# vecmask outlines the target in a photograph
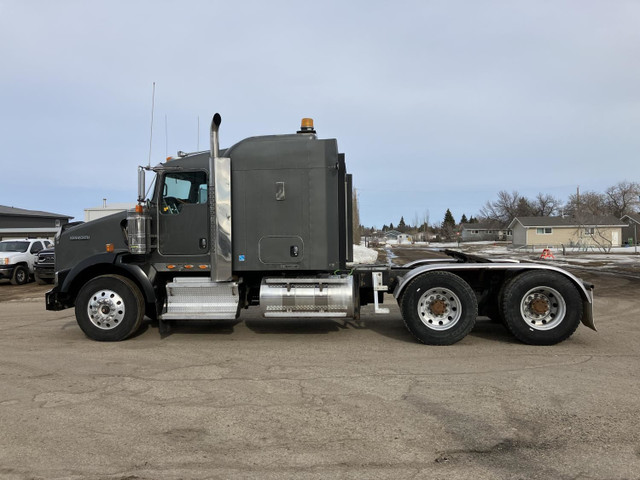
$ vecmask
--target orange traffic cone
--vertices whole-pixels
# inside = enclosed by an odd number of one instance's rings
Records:
[[[544,249],[543,249],[540,259],[555,259],[555,258],[551,251],[547,248],[546,248]]]

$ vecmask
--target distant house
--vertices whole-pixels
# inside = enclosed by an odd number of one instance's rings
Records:
[[[411,236],[407,234],[399,234],[397,237],[397,243],[400,244],[405,244],[412,243],[412,241],[413,241]]]
[[[396,230],[389,230],[385,232],[383,232],[383,236],[385,240],[397,241],[399,235],[402,235],[402,233]]]
[[[594,246],[601,245],[609,247],[621,246],[622,240],[622,230],[626,225],[620,220],[612,216],[603,216],[599,217],[591,217],[580,221],[572,217],[517,217],[507,226],[513,233],[513,246],[539,246],[554,245],[577,246]]]
[[[401,233],[400,231],[394,230],[388,230],[390,231],[376,232],[372,233],[372,240],[376,243],[412,243],[412,238],[410,235]]]
[[[481,222],[477,223],[466,223],[462,224],[461,239],[463,242],[476,241],[497,241],[506,240],[511,237],[511,231],[506,227],[496,222]]]
[[[60,229],[61,226],[68,223],[73,217],[49,212],[30,210],[0,205],[0,239],[15,238],[53,238]]]
[[[621,220],[625,225],[622,229],[622,243],[630,245],[638,244],[639,237],[640,233],[640,214],[630,214],[628,215],[624,215]]]

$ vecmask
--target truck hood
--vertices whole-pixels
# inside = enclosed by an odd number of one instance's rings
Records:
[[[88,222],[79,224],[63,230],[56,239],[55,254],[56,270],[58,271],[70,269],[82,260],[98,253],[104,253],[107,244],[113,244],[116,251],[128,248],[125,234],[127,212],[123,211]]]
[[[24,252],[2,252],[0,255],[0,265],[4,265],[6,263],[10,264],[14,264],[16,261],[20,260],[21,256],[23,258],[31,254]],[[9,259],[7,260],[4,259]]]

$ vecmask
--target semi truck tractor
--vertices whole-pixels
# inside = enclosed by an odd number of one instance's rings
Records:
[[[236,320],[244,309],[259,309],[264,317],[305,319],[322,318],[359,319],[362,306],[372,304],[375,314],[389,314],[383,306],[386,293],[398,302],[403,322],[417,340],[430,345],[450,345],[462,339],[472,330],[478,316],[488,316],[503,323],[521,341],[530,344],[555,344],[570,337],[581,322],[594,330],[592,285],[553,265],[489,259],[446,249],[444,259],[426,259],[401,266],[353,264],[352,205],[352,179],[335,139],[319,139],[311,119],[304,119],[297,133],[249,137],[224,150],[219,147],[220,114],[212,119],[209,151],[189,153],[180,152],[157,166],[138,166],[138,201],[135,209],[88,222],[64,226],[55,239],[55,287],[46,294],[46,309],[57,310],[74,307],[78,324],[87,337],[99,341],[121,341],[136,333],[146,316],[166,329],[172,322]]]

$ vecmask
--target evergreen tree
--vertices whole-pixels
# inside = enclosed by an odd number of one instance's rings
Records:
[[[452,214],[448,208],[445,214],[443,223],[443,227],[448,226],[454,227],[456,224],[455,220]]]
[[[442,223],[441,234],[445,240],[450,241],[454,239],[455,235],[455,231],[456,223],[454,218],[452,214],[448,208],[447,210]]]
[[[401,232],[401,233],[405,233],[406,229],[407,229],[406,226],[404,219],[404,217],[402,216],[399,223],[398,222],[397,230]]]
[[[466,216],[463,212],[463,214],[460,221],[461,224],[469,223],[469,221],[468,221]]]

